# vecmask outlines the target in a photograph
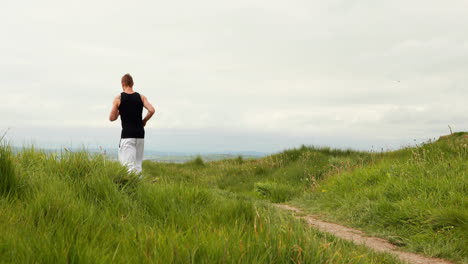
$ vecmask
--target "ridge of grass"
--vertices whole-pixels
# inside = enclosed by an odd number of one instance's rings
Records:
[[[145,162],[146,171],[165,182],[182,182],[210,188],[216,188],[254,199],[261,199],[273,202],[287,202],[328,219],[363,229],[371,234],[383,237],[407,250],[431,256],[449,259],[462,263],[468,263],[468,163],[468,134],[463,131],[412,147],[407,147],[396,151],[375,153],[304,146],[255,160],[226,160],[206,163],[204,167],[195,166],[193,162],[180,165]]]
[[[223,190],[212,184],[227,184],[207,172],[215,166],[226,165],[223,169],[229,171],[227,164],[242,164],[256,161],[224,161],[218,164],[204,163],[197,161],[181,165],[145,163],[145,174],[155,175],[160,180],[155,184],[150,183],[153,177],[145,181],[139,181],[137,175],[128,174],[125,168],[116,162],[84,152],[45,153],[33,148],[26,148],[13,155],[4,144],[0,149],[1,180],[0,187],[5,191],[0,197],[0,262],[7,263],[240,263],[399,263],[394,257],[384,254],[378,254],[368,249],[310,229],[300,222],[246,193]],[[265,166],[254,174],[261,178],[268,172]]]
[[[309,192],[292,202],[313,213],[318,213],[325,217],[360,228],[388,239],[398,245],[415,252],[422,252],[427,255],[459,261],[464,263],[468,262],[468,141],[467,133],[456,133],[448,137],[443,137],[435,142],[429,142],[413,148],[408,148],[384,155],[380,161],[370,166],[363,166],[334,176],[320,183],[321,191]]]
[[[238,158],[207,163],[199,158],[181,165],[144,161],[144,174],[147,180],[141,181],[116,162],[84,152],[45,153],[30,147],[13,154],[7,145],[0,146],[0,262],[87,262],[216,263],[234,262],[249,263],[399,263],[396,259],[315,231],[302,223],[270,206],[269,202],[287,202],[325,218],[356,227],[385,238],[408,250],[463,263],[468,262],[467,241],[468,225],[468,133],[455,133],[435,141],[395,151],[378,153],[303,146],[259,159]]]

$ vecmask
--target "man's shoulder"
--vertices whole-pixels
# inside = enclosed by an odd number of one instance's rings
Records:
[[[120,105],[121,98],[121,94],[118,95],[114,97],[116,98],[114,98],[113,103],[117,105]]]

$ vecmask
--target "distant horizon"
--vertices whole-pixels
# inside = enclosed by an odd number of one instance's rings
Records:
[[[368,151],[394,150],[428,141],[450,133],[448,128],[443,131],[438,131],[425,135],[417,134],[397,135],[393,138],[375,136],[371,138],[364,134],[362,137],[350,136],[345,133],[338,133],[334,135],[325,135],[321,134],[313,135],[278,133],[232,132],[216,129],[147,129],[145,152],[175,153],[184,154],[194,153],[213,154],[240,153],[254,152],[264,154],[270,154],[280,152],[288,149],[297,148],[303,145],[311,146]],[[6,134],[5,140],[9,142],[16,147],[27,147],[32,145],[45,149],[59,149],[64,147],[78,149],[82,148],[93,149],[103,148],[110,152],[118,149],[120,130],[116,129],[94,129],[90,128],[81,130],[67,128],[45,129],[24,129],[12,128]]]

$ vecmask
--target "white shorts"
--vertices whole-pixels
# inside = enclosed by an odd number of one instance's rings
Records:
[[[119,151],[118,155],[120,163],[128,168],[128,170],[138,173],[142,172],[142,165],[144,149],[144,138],[121,138],[119,146]]]

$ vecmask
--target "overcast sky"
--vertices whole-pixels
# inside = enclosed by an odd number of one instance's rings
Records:
[[[120,77],[128,72],[134,76],[136,90],[147,97],[158,108],[154,119],[148,123],[146,142],[148,148],[167,151],[222,151],[251,150],[269,152],[305,144],[325,145],[366,149],[394,148],[449,133],[448,124],[456,131],[468,131],[468,1],[405,0],[383,1],[376,0],[278,1],[239,0],[235,1],[206,0],[192,1],[23,1],[3,0],[0,12],[0,78],[1,82],[0,132],[9,128],[8,139],[19,145],[31,142],[44,145],[84,144],[92,146],[115,147],[120,137],[120,121],[112,123],[107,120],[112,100],[121,91]]]

